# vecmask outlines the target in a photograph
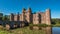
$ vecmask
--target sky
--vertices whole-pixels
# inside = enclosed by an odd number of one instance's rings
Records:
[[[5,15],[10,15],[8,14],[12,13],[16,14],[17,12],[22,13],[22,9],[25,8],[28,10],[28,7],[31,7],[33,13],[34,12],[46,12],[44,11],[48,8],[50,8],[51,12],[51,17],[54,18],[60,18],[60,0],[0,0],[0,13],[3,13]]]

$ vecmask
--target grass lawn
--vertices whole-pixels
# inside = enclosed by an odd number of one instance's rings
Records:
[[[54,24],[56,25],[51,25],[54,27],[60,27],[60,24]]]
[[[44,34],[46,33],[42,30],[30,30],[29,27],[25,27],[23,28],[19,28],[7,31],[8,30],[1,30],[0,28],[0,34]]]

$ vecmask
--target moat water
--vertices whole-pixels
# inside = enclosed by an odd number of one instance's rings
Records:
[[[60,34],[60,27],[46,27],[45,33],[46,32],[45,34]]]
[[[60,34],[60,27],[52,27],[52,34]]]
[[[60,34],[60,27],[38,27],[34,26],[33,28],[34,30],[39,29],[44,31],[45,33],[46,34]]]

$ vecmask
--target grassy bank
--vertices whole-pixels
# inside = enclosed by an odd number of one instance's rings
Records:
[[[52,24],[53,27],[60,27],[60,24]]]
[[[2,27],[2,29],[0,26],[1,30],[0,28],[0,34],[45,34],[47,33],[43,30],[30,30],[29,27],[32,26],[37,26],[44,27],[51,26],[56,27],[60,27],[60,24],[56,24],[48,25],[44,24],[36,25],[31,24],[27,27],[14,29],[12,30],[8,30],[8,31]]]
[[[34,26],[45,27],[49,27],[47,26],[52,27],[60,27],[60,24],[53,24],[49,25],[45,24],[41,24],[35,25],[31,24],[28,26]]]
[[[31,24],[28,26],[34,26],[45,27],[51,26],[53,25],[41,24]]]
[[[44,34],[46,33],[42,30],[30,30],[29,27],[25,27],[23,28],[19,28],[12,30],[6,31],[8,30],[0,30],[0,34]]]

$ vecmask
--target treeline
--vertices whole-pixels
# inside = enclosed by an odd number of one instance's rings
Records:
[[[1,17],[0,16],[0,20],[5,21],[9,21],[9,15],[5,15]]]
[[[60,19],[58,18],[52,18],[51,21],[52,19],[52,24],[60,24]]]

